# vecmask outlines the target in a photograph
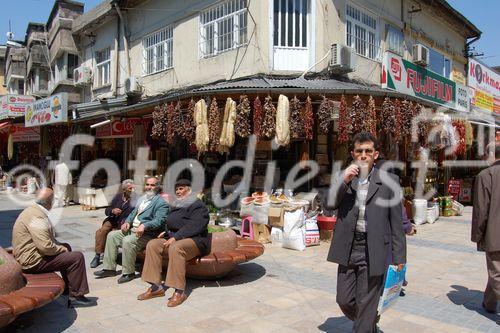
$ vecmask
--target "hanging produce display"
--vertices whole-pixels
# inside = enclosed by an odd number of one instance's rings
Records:
[[[196,126],[196,130],[195,141],[196,147],[199,153],[203,153],[208,150],[209,140],[208,118],[207,111],[207,107],[206,103],[204,99],[200,99],[196,104],[194,108],[194,118]]]
[[[153,113],[152,112],[153,119],[152,138],[156,140],[165,140],[167,135],[167,104],[162,104],[164,105],[159,105],[155,107]]]
[[[69,135],[69,131],[67,125],[58,125],[54,126],[49,126],[48,131],[48,133],[49,143],[51,147],[61,147],[65,140],[68,136]]]
[[[275,135],[276,125],[276,109],[272,101],[272,99],[269,95],[265,100],[263,108],[263,118],[261,127],[260,132],[262,138],[268,140],[273,139]]]
[[[472,124],[468,121],[464,121],[465,135],[465,143],[467,147],[468,147],[472,146],[473,142],[473,131]]]
[[[243,138],[246,138],[252,134],[251,129],[251,108],[249,98],[245,95],[241,95],[239,103],[236,109],[235,131],[237,135]]]
[[[305,120],[301,114],[301,102],[295,95],[290,101],[290,134],[292,138],[296,139],[302,137],[304,130]]]
[[[116,143],[115,139],[111,138],[107,139],[103,139],[102,141],[102,145],[101,146],[105,153],[108,153],[116,149]]]
[[[174,117],[175,108],[173,102],[172,102],[168,105],[167,110],[167,121],[166,140],[169,145],[173,144],[174,140],[175,134],[173,127]]]
[[[9,133],[8,139],[7,150],[7,156],[9,160],[12,160],[13,156],[13,137],[12,133]]]
[[[466,152],[466,136],[465,121],[463,120],[455,120],[452,122],[453,128],[454,128],[457,135],[456,138],[457,143],[455,147],[455,151],[454,152],[456,156],[461,156],[461,157],[465,156]]]
[[[333,120],[334,106],[334,102],[324,96],[323,99],[322,103],[320,105],[318,112],[318,123],[319,127],[324,134],[328,134],[330,125],[332,118]]]
[[[405,137],[411,134],[412,123],[413,119],[415,116],[414,111],[415,113],[415,109],[413,104],[411,101],[403,100],[401,103],[400,114],[401,112],[401,134],[404,138]]]
[[[195,131],[196,133],[194,118],[194,109],[195,103],[193,99],[191,99],[188,105],[188,107],[185,113],[184,112],[183,122],[183,126],[181,126],[180,136],[189,142],[193,142],[195,138]]]
[[[182,102],[178,101],[175,106],[173,115],[172,120],[172,128],[174,132],[174,135],[178,137],[182,137],[183,127],[183,116],[181,108],[181,103]]]
[[[339,143],[344,143],[348,141],[349,139],[349,133],[351,128],[352,120],[352,119],[349,114],[347,106],[347,103],[344,95],[342,95],[340,103],[339,114],[339,122],[338,126],[339,138],[338,137]]]
[[[400,103],[397,99],[393,102],[390,98],[386,97],[383,102],[381,111],[380,120],[381,128],[383,132],[392,136],[397,144],[401,137],[401,115],[400,113],[401,107]]]
[[[368,106],[367,104],[365,115],[363,123],[363,130],[370,133],[376,137],[377,135],[377,118],[376,107],[374,98],[371,96],[369,97]]]
[[[253,124],[253,133],[257,138],[257,140],[259,140],[261,136],[261,130],[263,118],[263,109],[262,104],[258,96],[257,96],[254,101],[254,105]]]
[[[220,124],[220,114],[216,98],[213,98],[211,102],[210,107],[208,113],[208,119],[209,137],[210,138],[209,147],[210,151],[217,151],[219,145],[220,131],[221,133]]]
[[[224,112],[223,124],[219,142],[220,146],[219,147],[219,152],[223,153],[225,152],[229,152],[229,148],[233,147],[235,140],[235,128],[234,124],[236,117],[236,103],[229,96],[226,101]]]
[[[304,134],[305,138],[309,141],[313,140],[314,117],[312,102],[310,97],[308,95],[304,108],[303,118],[304,122]]]
[[[366,114],[367,116],[366,110],[366,106],[365,104],[359,95],[356,95],[353,100],[352,104],[351,113],[350,111],[352,122],[352,129],[354,133],[358,133],[364,130],[365,130],[365,124],[367,121]]]
[[[276,134],[275,141],[278,146],[287,146],[290,142],[290,105],[288,98],[284,95],[280,95],[278,100],[278,104],[276,116]]]

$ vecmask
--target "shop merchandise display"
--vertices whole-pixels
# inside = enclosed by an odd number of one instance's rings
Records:
[[[261,127],[260,134],[263,139],[270,139],[274,138],[276,131],[276,109],[272,101],[272,99],[269,95],[265,100],[263,108],[263,118]]]
[[[181,102],[179,100],[175,105],[175,106],[172,118],[172,127],[174,135],[174,136],[178,137],[182,137],[184,125],[182,112],[181,109]]]
[[[207,107],[206,103],[204,99],[200,99],[196,104],[194,110],[194,118],[196,125],[196,129],[195,142],[197,149],[199,153],[203,153],[208,150],[209,140],[209,134],[207,114]]]
[[[219,148],[219,152],[223,153],[225,152],[229,152],[229,148],[233,147],[235,140],[235,131],[234,124],[236,117],[236,102],[231,99],[232,98],[227,98],[224,110],[224,115],[222,128],[220,137],[219,141],[220,145]]]
[[[377,121],[376,123],[377,118],[376,107],[374,98],[370,95],[367,106],[364,119],[363,130],[370,133],[375,136],[377,136]]]
[[[352,120],[352,129],[353,133],[357,133],[365,130],[368,125],[368,115],[366,111],[366,106],[365,104],[359,95],[356,95],[353,100],[351,109],[350,110],[350,116]]]
[[[344,143],[348,141],[349,139],[349,133],[351,129],[352,121],[351,117],[350,117],[348,112],[347,103],[344,95],[342,95],[340,103],[339,116],[338,132],[339,134],[339,143]]]
[[[166,133],[167,131],[166,138],[167,136],[166,142],[171,145],[174,141],[175,134],[173,128],[173,121],[175,108],[173,102],[172,102],[168,105],[167,110],[167,128]]]
[[[313,112],[313,108],[311,98],[308,96],[305,103],[303,116],[304,122],[304,133],[305,139],[309,141],[313,139],[314,116]]]
[[[278,146],[285,146],[289,145],[290,141],[290,109],[289,102],[288,98],[284,95],[280,95],[278,101],[278,105],[276,115],[276,132],[275,141]]]
[[[326,135],[329,131],[330,124],[333,118],[334,109],[334,105],[333,101],[325,97],[324,96],[322,102],[320,105],[318,112],[318,124],[321,131]]]
[[[251,108],[249,98],[245,95],[240,96],[240,100],[236,110],[235,131],[237,135],[243,138],[248,138],[251,134]]]
[[[217,102],[216,98],[213,98],[210,105],[208,113],[208,119],[209,139],[210,137],[209,144],[209,151],[217,151],[219,145],[220,131],[221,133],[220,124],[220,113]]]
[[[180,132],[180,136],[184,139],[191,143],[192,142],[194,141],[196,132],[196,125],[194,119],[194,111],[195,103],[193,99],[191,99],[188,105],[188,107],[185,113],[184,114],[183,121],[183,125]]]
[[[257,96],[254,101],[253,105],[254,107],[253,120],[253,134],[258,138],[256,139],[260,139],[261,135],[262,128],[263,114],[263,109],[262,104],[258,96]]]
[[[300,100],[295,96],[290,100],[290,132],[291,138],[295,139],[299,138],[303,136],[304,128],[304,120],[301,111],[302,108]]]
[[[155,107],[152,115],[153,119],[152,138],[156,140],[165,140],[167,136],[167,104],[163,104]]]

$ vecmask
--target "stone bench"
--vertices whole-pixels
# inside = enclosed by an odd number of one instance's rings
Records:
[[[63,279],[55,273],[33,274],[23,274],[20,266],[11,255],[11,249],[4,250],[0,248],[0,256],[5,262],[0,268],[2,274],[0,277],[0,327],[6,326],[11,322],[19,315],[45,305],[51,302],[57,298],[63,293],[65,286]],[[8,273],[1,270],[4,265],[9,269]]]
[[[186,273],[187,277],[199,279],[215,279],[223,277],[235,268],[239,264],[255,259],[264,253],[264,246],[260,243],[256,241],[242,238],[237,236],[233,230],[229,229],[223,232],[219,232],[208,234],[211,239],[211,250],[210,254],[192,260],[187,263]],[[144,261],[145,257],[145,250],[137,255],[137,259]],[[165,269],[168,264],[168,260],[164,259],[163,264]]]

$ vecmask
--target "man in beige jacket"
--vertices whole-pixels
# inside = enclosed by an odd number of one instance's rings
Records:
[[[497,160],[488,168],[480,172],[476,178],[474,191],[472,225],[471,238],[473,242],[477,243],[479,250],[486,252],[486,257],[488,276],[488,282],[484,294],[482,306],[487,312],[496,313],[497,303],[500,298],[500,196],[500,142],[497,142],[493,149]]]
[[[13,254],[22,267],[23,272],[32,274],[59,271],[63,278],[69,291],[69,304],[76,306],[90,306],[95,305],[95,301],[90,300],[84,296],[89,292],[86,273],[84,255],[80,252],[73,252],[69,245],[60,243],[55,239],[54,230],[49,217],[49,211],[52,207],[54,199],[54,192],[50,189],[46,188],[41,190],[38,198],[35,204],[23,210],[17,219],[14,225],[12,235]]]

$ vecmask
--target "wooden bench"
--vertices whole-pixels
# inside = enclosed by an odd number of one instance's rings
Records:
[[[25,287],[0,296],[0,327],[4,326],[10,323],[19,315],[45,305],[51,302],[57,298],[63,293],[65,286],[63,279],[55,273],[45,273],[41,274],[22,274],[26,282]],[[12,248],[5,249],[8,253],[12,254]]]

